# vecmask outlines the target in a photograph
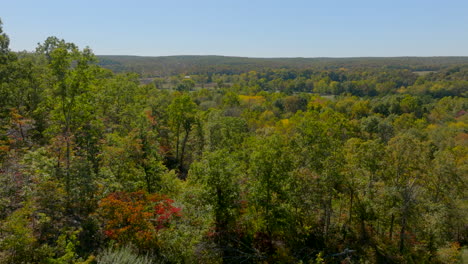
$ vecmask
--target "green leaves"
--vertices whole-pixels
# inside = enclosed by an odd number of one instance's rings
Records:
[[[239,184],[241,173],[237,161],[236,162],[227,150],[218,150],[210,153],[206,153],[201,161],[192,164],[190,172],[190,180],[203,185],[205,194],[204,195],[205,202],[213,207],[215,217],[218,225],[226,225],[220,222],[231,222],[234,216],[236,209],[239,210],[239,200],[240,188]],[[226,228],[225,226],[221,228]]]
[[[168,109],[169,118],[171,126],[176,130],[180,129],[187,126],[193,122],[195,117],[196,107],[195,103],[191,99],[189,95],[185,94],[177,95],[169,106]]]
[[[142,258],[126,249],[104,252],[98,261],[116,261],[120,257],[129,261],[187,263],[245,262],[252,263],[339,262],[340,252],[357,252],[351,257],[358,262],[437,262],[437,248],[466,238],[467,132],[466,66],[452,67],[418,77],[397,60],[384,66],[326,64],[310,69],[273,69],[254,71],[237,58],[239,75],[224,65],[213,64],[206,75],[198,68],[184,68],[185,72],[201,72],[190,77],[164,75],[171,68],[151,73],[160,75],[156,81],[131,73],[116,74],[95,65],[95,58],[90,48],[80,49],[74,44],[52,36],[38,46],[36,53],[10,52],[8,36],[2,31],[0,22],[0,207],[0,263],[71,263],[87,258],[91,261],[100,248],[110,248],[103,236],[105,225],[111,225],[107,237],[116,239],[114,231],[122,232],[118,239],[121,244],[138,243],[156,255]],[[144,201],[158,192],[177,198],[177,204]],[[110,210],[100,220],[96,216],[97,202],[106,196]],[[454,244],[440,253],[439,259],[451,259],[460,249]],[[130,204],[119,198],[107,194],[133,191]],[[181,207],[185,214],[170,224],[165,221]],[[313,91],[328,95],[309,94]]]
[[[249,163],[249,183],[250,193],[249,197],[252,202],[260,221],[265,221],[265,229],[260,231],[264,231],[268,232],[270,236],[280,228],[285,222],[287,215],[286,211],[288,200],[288,189],[290,173],[293,168],[293,163],[289,154],[290,150],[287,145],[287,141],[279,135],[273,134],[273,135],[260,138],[253,145]]]
[[[6,56],[9,52],[9,37],[3,32],[2,23],[1,19],[0,18],[0,65],[4,63],[4,56]]]

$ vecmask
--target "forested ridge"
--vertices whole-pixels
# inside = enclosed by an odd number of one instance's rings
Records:
[[[379,58],[377,67],[366,59],[351,62],[329,59],[315,60],[313,65],[303,64],[299,67],[284,65],[289,59],[254,59],[256,63],[237,64],[208,62],[157,72],[164,64],[154,64],[156,68],[141,68],[134,73],[126,66],[114,72],[103,67],[110,64],[103,56],[100,61],[89,48],[82,48],[52,36],[39,44],[35,52],[14,52],[9,49],[9,39],[0,25],[0,263],[462,263],[462,252],[468,241],[468,203],[467,198],[468,158],[468,62],[463,58],[415,58],[407,65],[404,58]]]
[[[166,77],[171,75],[184,74],[202,74],[206,75],[217,74],[238,74],[245,73],[252,70],[261,71],[268,69],[307,69],[314,68],[324,70],[330,69],[335,70],[345,67],[350,68],[374,68],[383,70],[388,69],[405,69],[415,71],[434,71],[451,66],[464,65],[468,64],[468,57],[380,57],[334,58],[256,58],[221,56],[161,56],[157,57],[139,56],[124,56],[100,55],[98,64],[115,72],[134,72],[139,74],[143,77]]]

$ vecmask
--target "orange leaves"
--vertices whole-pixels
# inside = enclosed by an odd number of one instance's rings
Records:
[[[158,123],[157,119],[155,118],[157,117],[152,115],[152,111],[150,110],[146,110],[145,113],[145,115],[148,121],[151,125],[152,126],[156,126]]]
[[[266,100],[265,97],[261,96],[253,96],[243,95],[239,95],[239,99],[240,99],[242,103],[249,105],[259,105],[263,104]]]
[[[173,219],[180,216],[180,209],[173,206],[173,201],[162,195],[156,194],[147,194],[142,191],[129,193],[125,192],[117,192],[113,193],[101,200],[99,207],[99,213],[104,222],[105,234],[108,237],[122,244],[130,242],[142,248],[147,249],[156,245],[157,239],[156,235],[159,230],[167,227]]]

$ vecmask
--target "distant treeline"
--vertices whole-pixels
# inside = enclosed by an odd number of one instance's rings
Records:
[[[269,69],[278,69],[282,68],[291,69],[299,69],[314,68],[324,70],[331,70],[343,68],[352,69],[372,68],[385,69],[407,69],[413,71],[436,71],[446,67],[468,64],[468,57],[389,57],[335,58],[258,58],[238,57],[216,56],[171,56],[151,57],[129,56],[115,56],[108,55],[104,56],[97,56],[99,60],[99,65],[118,73],[123,72],[135,72],[144,77],[161,77],[179,74],[238,74],[250,71],[263,71]]]
[[[463,263],[463,253],[468,245],[468,65],[459,64],[464,58],[411,58],[415,64],[404,63],[405,58],[389,59],[378,67],[377,59],[284,59],[225,58],[232,64],[202,63],[202,58],[222,61],[222,57],[193,57],[195,70],[162,77],[147,77],[148,83],[142,85],[142,76],[135,73],[115,73],[96,64],[97,59],[89,48],[81,49],[74,44],[51,36],[39,45],[34,53],[17,53],[9,50],[9,38],[2,30],[0,20],[0,263],[96,264],[231,263],[235,264],[302,263],[328,264],[332,263],[447,264]],[[288,62],[308,61],[333,68],[254,69],[252,65],[280,65],[281,60]],[[413,68],[391,69],[397,65],[418,65],[417,61],[439,61],[436,71],[417,71]],[[240,72],[192,74],[221,67],[238,67]],[[166,65],[168,71],[175,69],[176,62]],[[372,61],[374,66],[361,66]]]

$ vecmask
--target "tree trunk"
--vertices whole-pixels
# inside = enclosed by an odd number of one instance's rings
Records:
[[[400,239],[399,248],[401,254],[404,250],[405,233],[406,229],[406,216],[403,216],[401,226],[400,235]]]
[[[153,189],[152,191],[152,185],[149,172],[149,169],[147,165],[144,165],[143,168],[144,168],[146,184],[147,185],[147,189],[148,193],[152,193]]]
[[[176,130],[176,161],[179,161],[179,142],[180,138],[179,140],[180,136],[180,127],[178,126]]]
[[[395,218],[393,213],[392,212],[391,219],[389,234],[389,238],[391,242],[393,235],[394,217]]]
[[[405,201],[404,207],[403,209],[401,221],[400,240],[399,244],[400,252],[401,254],[404,250],[405,234],[405,233],[407,225],[408,206],[408,201]]]
[[[69,129],[67,128],[65,139],[66,141],[66,188],[67,194],[70,194],[71,190],[70,168],[70,155],[71,157],[70,142]]]
[[[348,221],[350,225],[352,222],[352,214],[353,204],[353,200],[354,194],[353,196],[353,191],[351,191],[350,196],[350,202],[349,215],[349,219]]]
[[[184,139],[183,139],[181,152],[179,164],[179,168],[180,172],[185,172],[184,167],[184,157],[186,144],[188,140],[189,135],[191,128],[189,127],[190,128],[186,128],[185,131]]]

